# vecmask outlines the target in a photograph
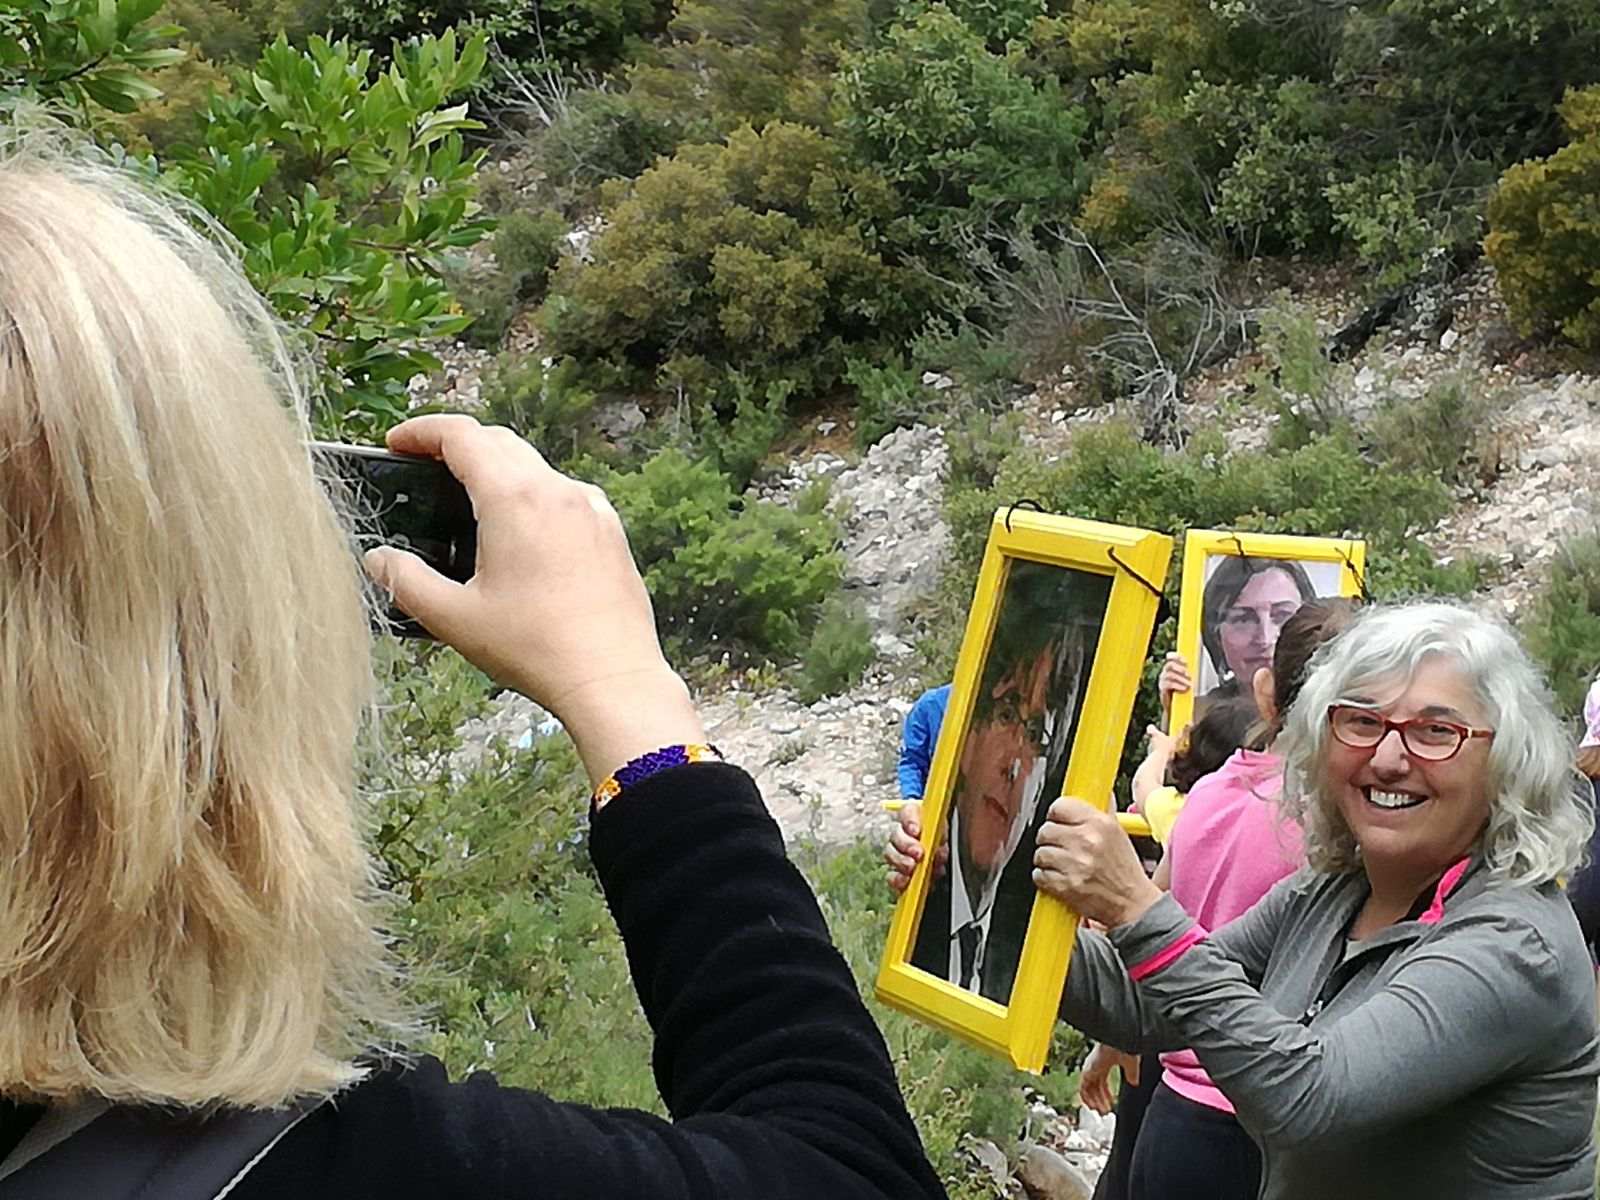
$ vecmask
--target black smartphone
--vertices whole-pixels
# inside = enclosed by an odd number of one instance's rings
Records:
[[[416,554],[441,574],[462,583],[472,579],[476,566],[477,527],[468,492],[442,462],[429,458],[397,454],[378,447],[321,442],[313,442],[312,454],[328,473],[345,484],[358,505],[359,539],[363,551],[377,545],[394,546]],[[431,637],[421,625],[396,608],[391,608],[385,628],[400,637]]]

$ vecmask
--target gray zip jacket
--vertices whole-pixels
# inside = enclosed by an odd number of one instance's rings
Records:
[[[1263,1152],[1263,1200],[1594,1200],[1596,1169],[1594,1130],[1600,1058],[1597,1054],[1595,977],[1575,917],[1559,889],[1499,885],[1477,861],[1420,919],[1405,920],[1346,950],[1345,932],[1370,891],[1364,874],[1319,874],[1307,868],[1279,884],[1245,915],[1200,941],[1193,921],[1169,895],[1109,937],[1085,931],[1077,939],[1061,1007],[1063,1020],[1126,1051],[1191,1047]]]

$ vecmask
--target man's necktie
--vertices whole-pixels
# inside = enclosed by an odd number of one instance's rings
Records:
[[[961,960],[960,967],[960,985],[966,989],[971,989],[983,933],[977,921],[972,921],[960,928],[957,935],[959,939]]]

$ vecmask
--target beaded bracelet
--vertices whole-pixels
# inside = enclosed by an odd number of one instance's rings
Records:
[[[596,813],[625,789],[663,770],[692,763],[724,760],[722,753],[714,746],[707,744],[675,744],[638,756],[604,779],[596,788],[591,799]]]

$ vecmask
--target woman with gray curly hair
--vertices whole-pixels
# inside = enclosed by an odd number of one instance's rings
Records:
[[[1240,918],[1215,931],[1203,930],[1149,882],[1114,819],[1077,799],[1058,800],[1039,838],[1035,882],[1110,932],[1079,935],[1062,1005],[1062,1017],[1097,1038],[1139,1049],[1190,1046],[1264,1152],[1262,1195],[1270,1200],[1435,1195],[1523,1200],[1594,1196],[1597,1054],[1593,975],[1577,923],[1559,883],[1576,868],[1594,821],[1590,798],[1572,769],[1572,748],[1531,663],[1505,628],[1460,606],[1427,603],[1373,608],[1323,651],[1284,728],[1284,816],[1302,825],[1308,865]]]

